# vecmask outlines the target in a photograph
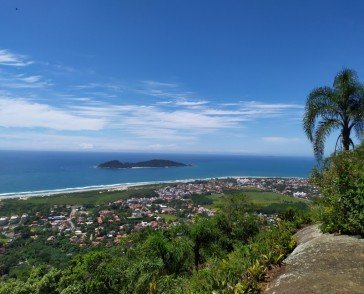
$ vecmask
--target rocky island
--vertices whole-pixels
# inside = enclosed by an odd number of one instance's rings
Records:
[[[114,169],[129,168],[159,168],[176,167],[180,167],[191,166],[186,164],[168,160],[154,159],[152,160],[133,163],[126,162],[124,163],[117,160],[114,160],[103,163],[98,165],[99,168],[110,168]]]

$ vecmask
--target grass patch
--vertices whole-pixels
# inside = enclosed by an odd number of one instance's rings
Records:
[[[0,245],[3,245],[7,243],[8,242],[8,238],[4,235],[0,233]]]
[[[272,192],[268,192],[257,189],[251,188],[243,188],[238,190],[226,191],[222,194],[213,194],[205,197],[212,199],[213,203],[205,207],[210,208],[218,209],[223,203],[223,197],[226,195],[238,196],[244,194],[247,198],[247,200],[253,204],[256,211],[269,214],[278,213],[284,212],[287,208],[292,207],[296,208],[300,210],[307,210],[309,201],[305,200],[296,198],[289,196],[276,193]]]
[[[189,197],[192,201],[194,205],[198,205],[205,206],[211,205],[213,204],[213,200],[207,195],[200,195],[194,194]]]
[[[261,191],[257,192],[252,192],[248,191],[250,192],[244,192],[247,196],[249,201],[258,206],[267,206],[271,204],[278,203],[298,203],[302,202],[302,200],[289,196],[276,193],[272,192],[265,192]]]
[[[176,220],[177,220],[177,216],[169,214],[159,214],[157,215],[165,219],[165,221],[172,221],[172,222]]]

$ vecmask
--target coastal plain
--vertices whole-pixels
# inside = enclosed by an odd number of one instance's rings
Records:
[[[101,205],[120,200],[124,200],[135,197],[139,198],[151,195],[156,190],[170,186],[178,185],[183,183],[165,183],[163,184],[154,184],[128,187],[124,186],[115,188],[74,192],[61,193],[52,195],[43,195],[23,197],[13,197],[8,199],[5,197],[0,200],[0,216],[8,216],[13,213],[19,214],[27,212],[31,206],[36,206],[49,207],[55,205]],[[298,198],[276,191],[267,191],[267,187],[248,187],[240,186],[239,188],[232,191],[225,190],[224,192],[228,194],[239,194],[243,193],[251,203],[255,205],[256,209],[273,206],[276,207],[277,211],[283,210],[289,205],[304,207],[308,204],[306,199]],[[211,193],[205,197],[211,200],[206,206],[212,208],[218,207],[224,193]],[[191,181],[191,183],[197,183],[202,181]],[[260,177],[255,180],[262,180]]]

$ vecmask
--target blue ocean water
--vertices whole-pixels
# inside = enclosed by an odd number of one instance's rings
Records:
[[[83,152],[49,152],[27,151],[0,151],[0,197],[15,193],[24,192],[46,191],[71,188],[77,188],[118,184],[164,181],[170,181],[188,179],[196,179],[216,177],[237,176],[286,177],[307,177],[314,164],[314,159],[306,157],[245,156],[239,155],[202,155],[164,154],[110,153]],[[119,169],[115,170],[95,168],[97,164],[114,159],[122,161],[134,162],[153,159],[165,159],[192,164],[192,167],[166,168]]]

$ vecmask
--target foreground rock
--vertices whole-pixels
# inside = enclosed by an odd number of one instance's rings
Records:
[[[296,235],[298,245],[285,261],[283,270],[267,286],[266,293],[278,294],[283,293],[352,293],[364,293],[364,240],[357,237],[345,236],[335,236],[331,234],[322,234],[317,225],[313,225],[300,230]]]

